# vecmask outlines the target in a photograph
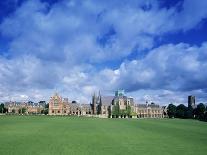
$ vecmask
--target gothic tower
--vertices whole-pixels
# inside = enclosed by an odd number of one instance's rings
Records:
[[[99,92],[98,101],[97,114],[102,114],[102,100],[100,90]]]
[[[95,116],[97,113],[96,105],[97,103],[97,98],[95,92],[94,95],[92,97],[92,111]]]

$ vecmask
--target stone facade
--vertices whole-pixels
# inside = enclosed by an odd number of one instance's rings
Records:
[[[75,102],[68,102],[70,101],[66,98],[62,99],[63,98],[56,93],[50,98],[49,105],[49,115],[79,115],[77,116],[90,114],[92,113],[92,109],[90,105],[82,104],[82,105]]]
[[[44,108],[45,105],[41,105],[37,103],[23,102],[7,102],[5,105],[5,106],[8,110],[8,113],[19,114],[40,114],[43,109],[44,111],[45,106]],[[22,110],[23,109],[25,110]]]
[[[73,102],[69,102],[68,98],[63,98],[56,93],[51,97],[49,101],[49,105],[48,114],[51,115],[68,115],[87,116],[91,116],[104,118],[113,117],[118,117],[125,118],[129,117],[138,118],[162,118],[164,115],[164,108],[160,107],[160,106],[153,103],[149,104],[137,104],[135,103],[133,98],[132,97],[128,97],[125,95],[123,90],[119,90],[115,92],[115,96],[102,96],[100,91],[98,95],[94,94],[92,98],[91,104],[81,104],[74,101]],[[32,102],[24,103],[9,102],[6,106],[8,109],[8,113],[14,113],[19,114],[17,113],[23,114],[21,111],[23,107],[25,111],[24,114],[40,114],[44,110],[46,102],[44,105],[39,103],[36,103],[38,104]]]
[[[56,92],[55,95],[50,98],[49,105],[49,110],[48,114],[51,115],[63,115],[69,113],[69,109],[70,110],[66,101],[68,100],[63,100],[62,97],[60,97]]]
[[[123,90],[119,90],[115,92],[115,96],[101,96],[99,92],[99,94],[97,97],[94,93],[94,95],[92,98],[92,105],[93,109],[96,109],[94,114],[96,115],[100,115],[106,117],[119,117],[124,118],[128,117],[139,118],[163,118],[164,116],[164,109],[160,106],[156,104],[153,103],[149,104],[148,103],[144,104],[137,104],[135,103],[133,98],[132,97],[128,97],[125,95]],[[114,114],[113,112],[116,106],[118,106],[118,107],[120,114]],[[130,114],[126,112],[129,110],[129,109],[130,107]]]
[[[137,104],[135,110],[136,115],[137,113],[137,118],[162,118],[164,117],[164,113],[163,108],[158,105],[157,105],[153,103],[149,104]]]

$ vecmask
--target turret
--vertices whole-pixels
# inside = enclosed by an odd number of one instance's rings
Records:
[[[94,95],[92,97],[92,110],[94,115],[97,114],[96,106],[97,100],[96,94],[94,92]]]

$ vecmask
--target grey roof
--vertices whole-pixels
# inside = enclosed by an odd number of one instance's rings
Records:
[[[147,105],[145,104],[137,104],[136,106],[140,108],[147,108]]]
[[[71,108],[79,108],[80,107],[79,104],[75,103],[71,103],[69,104]]]
[[[156,104],[149,104],[148,107],[155,108],[159,108],[160,106]]]
[[[114,98],[114,96],[103,96],[101,97],[102,105],[110,106],[112,102],[112,101]]]
[[[113,95],[113,97],[115,100],[120,99],[125,99],[126,101],[127,97],[128,96],[116,96],[114,97]]]
[[[139,108],[145,108],[149,107],[154,108],[159,108],[160,106],[156,104],[137,104],[135,105]]]
[[[81,104],[82,107],[90,108],[92,106],[89,104]]]

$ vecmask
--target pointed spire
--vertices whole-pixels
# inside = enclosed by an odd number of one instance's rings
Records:
[[[93,97],[96,97],[96,94],[94,90],[94,94]]]
[[[58,96],[58,92],[56,87],[55,86],[54,96]]]
[[[99,96],[101,96],[101,93],[99,89]]]

